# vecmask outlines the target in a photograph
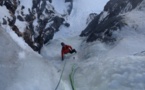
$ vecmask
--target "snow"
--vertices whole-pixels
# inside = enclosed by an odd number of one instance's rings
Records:
[[[10,27],[6,27],[6,29],[9,34],[12,38],[20,47],[24,49],[28,49],[28,46],[22,38],[23,37],[19,37],[16,35],[17,34],[13,32],[15,31],[12,31]],[[30,49],[30,48],[29,47],[29,49]]]
[[[52,4],[57,12],[61,14],[66,14],[67,10],[67,3],[65,3],[65,0],[52,0]]]
[[[59,78],[57,70],[51,65],[53,64],[48,63],[48,61],[38,54],[30,49],[30,47],[19,38],[14,35],[16,33],[9,32],[2,28],[0,28],[0,40],[1,42],[0,47],[0,51],[4,51],[2,52],[0,52],[0,82],[0,88],[3,90],[37,90],[54,90],[56,86],[54,85],[56,85]],[[64,90],[63,84],[62,86],[60,90]],[[24,44],[24,47],[21,45]],[[8,29],[7,27],[6,29]],[[17,39],[19,40],[16,40]]]
[[[21,32],[23,33],[26,29],[26,25],[27,23],[26,22],[22,22],[17,19],[15,23],[15,24],[18,28],[20,31]]]
[[[32,0],[26,0],[28,1],[24,0],[18,0],[21,2],[19,8],[21,8],[21,6],[25,6],[24,11],[23,9],[24,14],[29,14],[29,10],[27,10],[32,8]]]
[[[8,10],[7,10],[5,6],[1,7],[3,6],[0,6],[0,14],[1,12],[0,17],[0,25],[3,21],[3,17],[6,21],[8,16],[10,19],[11,17]]]
[[[103,11],[99,21],[100,23],[108,14],[108,12],[104,11]]]
[[[24,59],[26,57],[26,53],[24,52],[20,52],[18,55],[20,59]]]
[[[142,31],[144,29],[145,21],[144,23],[145,17],[144,19],[145,16],[143,11],[134,10],[131,12],[126,14],[124,20],[125,18],[125,22],[129,25],[127,26],[131,27],[135,29],[139,28],[139,31]],[[140,32],[143,33],[145,32]]]
[[[130,29],[124,28],[125,29],[121,31],[123,32],[114,33],[116,34],[120,33],[120,34],[125,36],[123,37],[119,36],[119,41],[114,45],[109,46],[104,44],[100,42],[95,42],[86,44],[84,41],[84,38],[75,37],[69,38],[63,38],[52,40],[48,45],[44,46],[43,50],[42,51],[42,56],[43,56],[52,60],[48,61],[51,62],[60,72],[62,69],[64,61],[63,63],[61,60],[61,44],[60,46],[61,41],[65,42],[70,45],[78,51],[78,53],[73,55],[69,54],[66,55],[65,58],[67,65],[66,65],[62,80],[69,84],[70,84],[68,77],[71,72],[72,65],[76,65],[77,69],[74,78],[75,78],[74,82],[77,90],[97,90],[95,89],[102,90],[144,90],[145,88],[144,83],[145,85],[145,69],[144,71],[145,65],[145,56],[135,56],[134,54],[138,53],[144,50],[145,50],[144,44],[145,38],[144,40],[145,36],[140,34],[136,33],[136,31]],[[126,35],[123,33],[127,33]]]
[[[145,42],[143,41],[145,41],[144,37],[145,35],[138,33],[139,32],[132,29],[134,28],[125,28],[121,31],[123,32],[116,32],[116,36],[118,36],[119,40],[117,44],[118,45],[114,45],[116,46],[114,47],[108,52],[111,52],[107,55],[110,56],[116,57],[121,56],[126,56],[134,54],[145,50],[145,46],[144,48]],[[118,50],[117,55],[115,51]]]

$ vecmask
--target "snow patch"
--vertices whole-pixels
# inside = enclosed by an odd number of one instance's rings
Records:
[[[103,12],[102,13],[102,14],[99,20],[99,24],[108,14],[109,13],[105,11]]]
[[[23,59],[27,57],[26,56],[25,52],[19,52],[18,55],[19,59]]]
[[[67,3],[65,3],[65,0],[52,0],[52,4],[54,7],[54,8],[58,13],[63,14],[67,14]]]
[[[3,19],[4,17],[6,21],[8,16],[10,19],[11,17],[10,15],[9,12],[5,6],[0,6],[0,25],[3,21]]]
[[[145,20],[144,16],[145,18],[145,16],[144,12],[140,11],[133,10],[133,11],[126,13],[124,19],[125,21],[128,25],[129,26],[135,29],[137,29],[139,26],[139,28],[143,28],[145,24],[144,20]]]
[[[22,22],[17,19],[16,20],[15,25],[17,26],[21,33],[22,32],[23,33],[26,29],[26,25],[27,23],[26,22]]]
[[[20,0],[20,6],[24,6],[25,8],[24,7],[23,11],[25,14],[29,14],[29,9],[31,9],[33,4],[32,5],[32,0],[26,0],[28,1],[24,0]]]
[[[28,46],[30,48],[25,42],[22,37],[18,37],[16,33],[14,33],[14,30],[13,32],[9,26],[7,26],[6,29],[9,34],[12,38],[21,48],[25,50],[26,49],[28,49]]]

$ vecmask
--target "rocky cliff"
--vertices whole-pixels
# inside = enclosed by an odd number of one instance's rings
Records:
[[[62,25],[66,25],[68,27],[69,25],[66,21],[65,23],[65,18],[66,14],[59,14],[52,5],[53,0],[31,0],[26,3],[24,0],[1,0],[0,3],[0,8],[7,7],[5,8],[9,11],[10,17],[4,16],[1,22],[1,25],[8,25],[19,37],[23,37],[26,42],[34,50],[39,52],[40,54],[40,49],[41,49],[43,45],[53,38],[55,32],[59,31],[59,27]],[[72,0],[65,0],[65,3],[69,3],[68,6],[67,14],[70,14],[72,9]],[[29,5],[26,5],[27,4]]]
[[[80,35],[81,36],[86,36],[88,37],[87,40],[89,42],[93,41],[98,40],[105,42],[110,42],[111,40],[111,42],[115,40],[116,39],[112,36],[112,32],[116,30],[122,30],[120,29],[127,24],[124,22],[123,21],[123,14],[132,11],[130,10],[134,10],[139,4],[140,6],[140,3],[144,0],[110,0],[105,6],[103,11],[92,20],[88,25],[82,32]]]

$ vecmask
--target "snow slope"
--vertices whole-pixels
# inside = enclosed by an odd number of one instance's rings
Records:
[[[0,49],[1,53],[0,54],[0,89],[3,90],[54,90],[57,84],[57,82],[59,78],[57,70],[56,70],[52,64],[51,64],[45,59],[37,53],[32,50],[24,41],[23,39],[18,37],[9,27],[5,27],[5,29],[1,28],[0,29],[0,42],[1,40]],[[60,88],[60,90],[64,90],[66,88],[62,85]]]

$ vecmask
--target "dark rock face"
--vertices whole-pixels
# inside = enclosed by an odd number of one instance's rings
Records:
[[[3,5],[5,5],[8,10],[9,10],[14,14],[18,4],[17,0],[2,0],[1,3],[2,1]]]
[[[49,0],[50,3],[52,3],[52,0]]]
[[[143,0],[110,0],[106,5],[104,8],[104,11],[102,12],[91,21],[88,25],[82,32],[80,35],[81,36],[88,36],[87,42],[91,42],[97,40],[104,41],[102,42],[107,42],[114,41],[115,39],[114,37],[113,39],[112,32],[116,30],[120,30],[124,25],[127,25],[123,22],[122,21],[123,17],[118,14],[120,14],[128,12],[136,8]],[[107,12],[107,14],[102,20],[102,16],[104,15],[104,12]]]
[[[1,24],[6,25],[7,23],[6,18],[5,20],[3,17],[3,23]]]
[[[110,16],[114,16],[120,14],[118,13],[123,13],[133,10],[131,9],[135,9],[137,6],[138,5],[144,0],[110,0],[106,5],[104,8],[104,11],[108,11],[110,14]]]
[[[90,16],[87,18],[87,20],[86,24],[90,23],[97,15],[96,13],[92,13],[88,15]]]
[[[69,13],[67,14],[70,14],[72,10],[73,6],[73,0],[65,0],[66,3],[69,3],[67,12]]]
[[[84,31],[83,30],[80,36],[87,36],[92,33],[93,29],[95,29],[97,27],[100,16],[101,15],[99,15],[95,17],[88,25]]]
[[[34,39],[33,43],[35,43],[38,45],[36,46],[35,46],[31,43],[29,39],[25,40],[29,42],[30,42],[30,44],[33,49],[34,46],[34,50],[38,51],[40,54],[41,47],[42,49],[43,44],[47,43],[49,40],[53,39],[54,33],[59,30],[60,25],[63,24],[64,19],[61,17],[56,15],[54,11],[55,11],[53,7],[53,6],[50,5],[48,1],[44,0],[33,0],[33,4],[32,9],[29,10],[30,14],[28,15],[26,15],[25,19],[29,24],[28,28],[29,30],[30,32],[31,30],[31,35],[34,35]],[[36,27],[38,28],[33,28],[36,26],[33,26],[33,22],[35,19],[36,18],[37,18],[38,22],[37,26]],[[37,15],[38,17],[34,17]],[[39,35],[36,34],[39,33]],[[42,2],[41,4],[39,3]],[[50,2],[52,2],[51,0]]]
[[[117,16],[119,17],[113,17],[109,19],[108,19],[105,21],[98,24],[96,28],[95,26],[95,31],[91,32],[91,35],[90,33],[88,40],[87,38],[88,43],[89,41],[93,41],[97,39],[98,40],[105,42],[115,41],[114,40],[116,39],[110,36],[112,36],[112,32],[115,30],[119,29],[123,26],[125,25],[125,24],[121,22],[122,18],[123,17]]]
[[[19,14],[17,17],[20,21],[24,21],[23,16],[22,18]]]
[[[22,36],[22,33],[21,33],[16,25],[14,25],[13,24],[12,29],[19,37]]]

